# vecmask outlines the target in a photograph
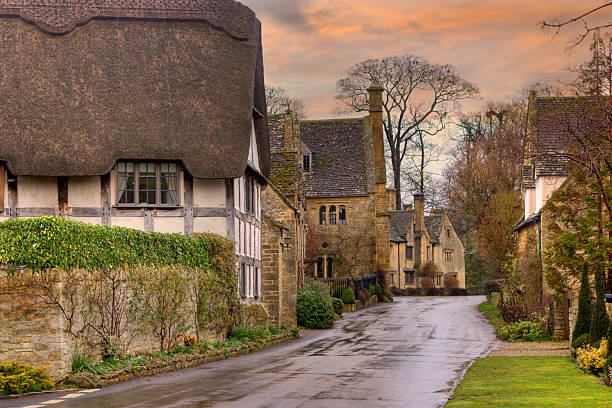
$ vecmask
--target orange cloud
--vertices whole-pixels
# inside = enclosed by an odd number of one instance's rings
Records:
[[[329,117],[334,106],[335,84],[353,64],[368,58],[408,53],[418,55],[437,63],[452,64],[468,79],[478,84],[485,99],[497,99],[513,94],[527,84],[542,79],[554,79],[565,75],[564,68],[569,64],[583,60],[588,52],[587,46],[578,47],[570,55],[566,51],[568,39],[578,31],[567,31],[558,37],[541,31],[536,24],[541,20],[561,19],[573,16],[593,5],[599,5],[598,1],[578,2],[571,0],[513,0],[387,0],[381,4],[359,0],[242,0],[256,11],[263,24],[265,69],[267,82],[283,86],[305,102],[312,118]],[[471,105],[478,108],[479,102]]]

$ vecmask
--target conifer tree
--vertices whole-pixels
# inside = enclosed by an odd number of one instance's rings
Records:
[[[589,279],[588,265],[585,261],[583,268],[578,302],[578,311],[572,338],[576,339],[582,335],[590,333],[592,312],[591,291],[591,287]]]
[[[593,341],[597,341],[607,336],[609,324],[609,318],[606,307],[605,294],[605,282],[603,270],[598,268],[595,273],[595,287],[597,296],[592,318],[590,334]]]

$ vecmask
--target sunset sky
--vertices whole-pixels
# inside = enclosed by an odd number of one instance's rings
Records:
[[[333,116],[335,85],[350,66],[365,59],[409,53],[423,57],[435,63],[452,64],[468,79],[480,86],[482,99],[468,104],[464,108],[470,110],[478,109],[485,101],[502,99],[515,94],[528,84],[541,80],[553,82],[568,75],[564,67],[584,60],[588,53],[588,43],[567,51],[568,42],[580,31],[580,25],[556,35],[542,31],[538,26],[538,21],[561,19],[572,17],[603,2],[588,0],[387,0],[378,2],[367,0],[241,0],[256,12],[263,25],[263,33],[266,82],[287,88],[290,93],[304,101],[310,118],[324,118]]]

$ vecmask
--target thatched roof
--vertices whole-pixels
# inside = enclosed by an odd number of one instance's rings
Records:
[[[0,129],[0,158],[15,175],[68,176],[106,174],[118,159],[181,160],[192,175],[202,178],[234,178],[242,175],[246,167],[253,114],[256,109],[256,132],[262,174],[269,175],[267,125],[260,24],[251,9],[231,0],[32,0],[0,0]]]

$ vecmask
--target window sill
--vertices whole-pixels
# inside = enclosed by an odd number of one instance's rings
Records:
[[[137,209],[150,210],[161,209],[165,210],[180,209],[185,207],[178,205],[141,205],[143,204],[138,205],[134,204],[135,205],[129,204],[118,204],[111,207],[117,209],[128,209],[132,210]]]

